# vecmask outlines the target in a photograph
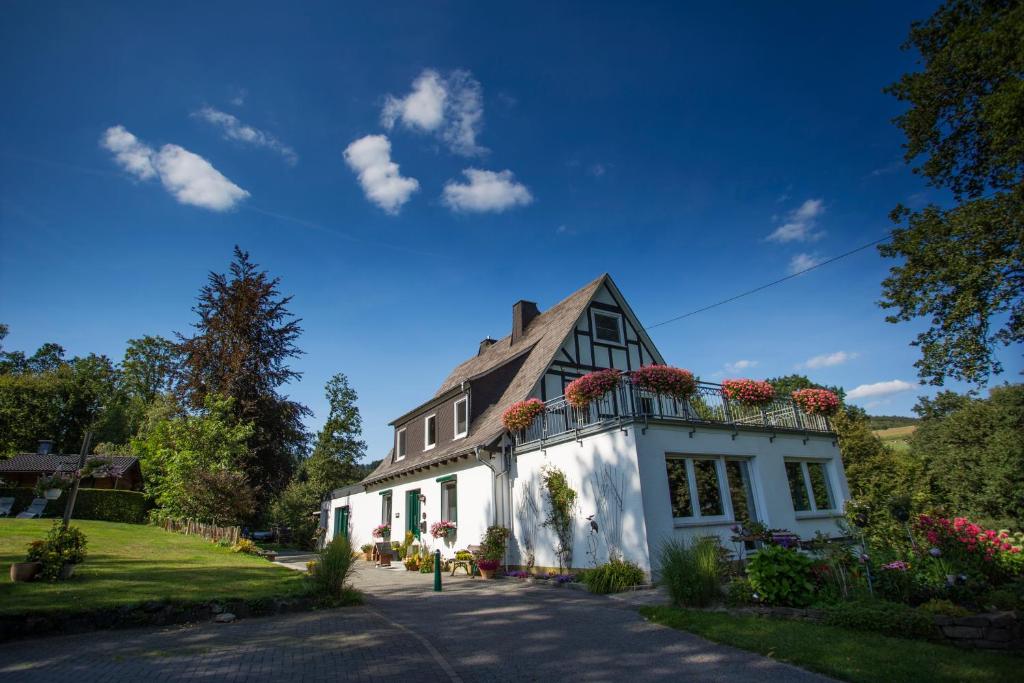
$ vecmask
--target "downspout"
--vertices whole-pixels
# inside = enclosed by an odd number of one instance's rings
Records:
[[[474,446],[474,455],[477,462],[487,466],[492,472],[492,500],[495,504],[492,508],[492,526],[496,521],[496,501],[496,483],[497,473],[494,467],[488,462],[480,457],[480,453],[482,449],[480,446]]]

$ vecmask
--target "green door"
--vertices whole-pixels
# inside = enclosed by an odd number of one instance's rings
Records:
[[[347,537],[349,526],[348,522],[349,518],[349,506],[336,508],[334,519],[334,530],[332,538]]]
[[[419,539],[421,534],[419,521],[421,516],[420,505],[420,490],[413,490],[406,493],[406,529],[412,532],[414,538]]]

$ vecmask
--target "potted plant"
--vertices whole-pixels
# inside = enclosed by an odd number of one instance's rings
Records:
[[[811,388],[792,391],[792,398],[801,410],[809,415],[815,415],[832,416],[838,411],[840,403],[838,397],[833,392],[823,389]]]
[[[42,559],[45,549],[45,541],[37,540],[29,544],[26,561],[12,563],[10,567],[10,577],[12,582],[24,582],[32,580],[41,573],[43,566]]]
[[[516,432],[524,430],[528,428],[538,416],[544,412],[545,406],[543,402],[536,398],[532,398],[514,403],[505,410],[502,415],[502,423],[510,432]]]
[[[414,572],[419,570],[420,562],[419,556],[415,554],[411,554],[407,557],[406,557],[403,563],[406,569]]]
[[[55,520],[54,524],[44,541],[37,541],[29,544],[27,562],[41,562],[41,576],[50,581],[70,578],[74,573],[78,564],[82,562],[86,555],[86,537],[77,527],[63,528],[61,520]]]
[[[728,400],[733,401],[745,406],[758,407],[763,407],[772,402],[775,394],[773,386],[766,381],[753,380],[745,379],[727,379],[722,382],[722,393]]]
[[[435,538],[444,538],[449,540],[453,540],[455,535],[457,526],[455,522],[448,520],[441,520],[431,525],[431,535]]]
[[[477,566],[483,579],[493,579],[500,564],[500,560],[492,559],[485,559],[478,560]]]
[[[614,369],[604,369],[589,373],[570,382],[565,389],[565,397],[569,404],[578,409],[584,409],[592,402],[599,399],[612,390],[619,386],[621,379],[621,371]]]
[[[379,538],[386,542],[390,537],[390,533],[391,529],[389,524],[380,524],[372,530],[372,536],[375,538]]]
[[[693,373],[687,370],[665,365],[648,365],[630,373],[630,379],[633,385],[642,389],[666,395],[679,400],[686,400],[696,391],[697,383]]]
[[[36,483],[34,491],[37,496],[46,498],[48,500],[55,500],[59,499],[63,491],[69,486],[70,482],[67,477],[58,473],[41,476]]]
[[[374,546],[370,544],[363,544],[361,547],[361,551],[363,552],[365,561],[372,561],[372,554]]]

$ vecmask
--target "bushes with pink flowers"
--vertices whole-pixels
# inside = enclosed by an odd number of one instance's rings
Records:
[[[565,397],[569,404],[576,408],[584,408],[594,401],[599,399],[612,390],[619,386],[621,379],[621,372],[612,368],[595,371],[574,380],[565,388]]]
[[[802,411],[810,415],[816,415],[833,416],[838,410],[841,404],[837,395],[833,392],[823,389],[809,388],[792,391],[792,397]]]
[[[665,365],[647,365],[631,373],[630,378],[634,386],[667,395],[684,401],[696,391],[697,383],[693,374],[687,370]]]
[[[727,379],[722,382],[722,393],[728,399],[747,406],[760,407],[767,405],[773,401],[775,394],[773,386],[766,381],[747,379]]]

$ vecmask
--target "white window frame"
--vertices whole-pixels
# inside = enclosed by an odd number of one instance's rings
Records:
[[[437,444],[437,426],[436,413],[425,416],[424,421],[424,451],[433,449]],[[434,443],[428,443],[429,428],[429,424],[432,419],[434,422]]]
[[[593,334],[593,342],[613,346],[625,347],[625,329],[623,316],[618,313],[595,309],[591,309],[591,319]],[[598,337],[597,328],[598,328],[596,319],[598,315],[616,319],[618,327],[619,337],[619,342],[602,339]]]
[[[832,459],[800,458],[784,458],[784,464],[795,463],[800,465],[802,477],[811,510],[800,511],[796,509],[792,490],[789,484],[788,472],[786,475],[787,487],[790,493],[791,501],[797,519],[814,517],[833,516],[839,513],[841,505],[837,492],[832,480]],[[809,464],[819,464],[823,466],[824,481],[834,505],[829,508],[819,508],[814,493],[809,473]]]
[[[441,492],[439,497],[441,504],[440,519],[445,520],[452,521],[458,524],[458,484],[457,480],[450,480],[441,483]],[[455,490],[456,500],[456,514],[453,516],[447,514],[450,501],[449,489]]]
[[[726,459],[746,460],[750,462],[749,458],[730,456],[698,454],[666,453],[665,460],[682,460],[685,464],[688,485],[690,493],[690,502],[692,515],[688,517],[673,517],[673,526],[680,527],[713,525],[734,523],[734,512],[726,476],[725,463]],[[694,466],[694,460],[709,460],[714,461],[723,513],[722,515],[701,516]],[[671,491],[669,491],[670,501],[669,507],[671,511]],[[752,490],[754,486],[753,479],[751,485]],[[750,470],[748,465],[748,475]]]
[[[395,456],[395,460],[398,461],[402,460],[406,457],[408,444],[406,432],[406,428],[396,430]],[[406,435],[405,439],[402,438],[403,435]]]
[[[391,525],[391,519],[393,516],[393,495],[391,491],[380,496],[381,500],[381,510],[382,524]]]
[[[464,397],[454,402],[453,407],[453,423],[454,439],[460,439],[466,437],[468,433],[469,422],[468,403],[468,397]],[[458,406],[465,403],[466,419],[465,431],[459,432],[458,417]]]

